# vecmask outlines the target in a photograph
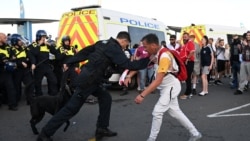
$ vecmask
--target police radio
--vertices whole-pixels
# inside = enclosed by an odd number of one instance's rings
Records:
[[[74,45],[73,48],[73,50],[76,54],[78,52],[77,47],[78,49],[78,45]]]

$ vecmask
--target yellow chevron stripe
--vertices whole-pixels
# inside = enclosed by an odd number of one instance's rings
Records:
[[[69,30],[71,24],[75,24],[72,22],[74,18],[69,18],[66,24],[66,26],[65,26],[61,35],[61,36],[60,40],[64,35],[66,35],[68,30]],[[74,27],[74,26],[73,25],[73,27]]]
[[[73,37],[71,41],[72,45],[76,45],[76,44],[81,47],[83,47],[86,45],[92,44],[94,40],[95,43],[98,39],[98,34],[94,29],[93,30],[91,25],[94,24],[95,27],[98,28],[98,21],[97,16],[95,11],[95,14],[88,14],[86,15],[90,17],[90,19],[87,20],[85,16],[83,15],[78,17],[77,21],[74,20],[75,16],[71,16],[69,17],[65,16],[65,18],[62,18],[60,22],[59,33],[61,33],[59,38],[57,39],[60,41],[62,37],[63,36],[67,34],[71,37],[77,33],[79,34],[79,37],[74,38]],[[83,28],[80,26],[83,26],[85,29],[86,27],[85,32]],[[65,23],[64,23],[67,18],[68,18],[67,22]],[[80,43],[83,44],[85,45],[80,45]],[[91,22],[89,22],[90,20],[91,19]],[[73,27],[72,25],[73,23]],[[82,21],[79,21],[80,20]],[[88,39],[89,38],[91,39]]]
[[[94,20],[98,21],[97,20],[95,17],[97,16],[93,15],[92,14],[91,18],[93,21],[93,23],[88,23],[88,22],[84,16],[80,17],[80,18],[84,24],[84,25],[86,28],[88,32],[88,33],[91,37],[93,41],[97,41],[98,39],[97,33],[95,33],[95,32],[90,25],[91,24],[95,24],[96,28],[97,26],[97,24]],[[88,39],[85,38],[84,41],[85,42],[88,44],[91,44]],[[86,32],[85,34],[83,30],[79,30],[81,31],[80,34],[83,35],[87,34]],[[80,26],[79,28],[81,28]]]

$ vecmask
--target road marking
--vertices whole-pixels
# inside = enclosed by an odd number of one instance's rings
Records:
[[[246,104],[241,106],[226,110],[216,113],[208,115],[206,116],[211,118],[216,117],[223,117],[238,116],[250,116],[250,113],[246,113],[236,114],[224,114],[227,113],[241,109],[245,107],[250,106],[250,103]]]

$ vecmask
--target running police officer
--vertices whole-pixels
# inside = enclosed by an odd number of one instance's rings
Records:
[[[25,86],[26,86],[26,90],[25,92],[27,104],[29,104],[33,95],[34,89],[34,84],[30,82],[32,82],[32,75],[30,69],[30,64],[28,56],[28,49],[26,44],[25,46],[25,40],[21,35],[17,34],[12,34],[10,38],[11,43],[12,47],[11,50],[11,57],[16,63],[17,67],[15,71],[13,73],[15,86],[17,91],[17,100],[18,102],[21,98],[22,92],[22,81]]]
[[[99,139],[105,136],[110,137],[118,134],[108,129],[110,116],[112,99],[111,96],[107,90],[101,87],[101,83],[104,79],[109,78],[112,74],[110,67],[117,65],[122,68],[127,68],[132,70],[136,70],[140,69],[145,68],[149,62],[149,58],[145,58],[140,60],[136,60],[132,62],[131,60],[127,58],[123,51],[130,42],[130,36],[128,32],[121,31],[123,32],[119,32],[116,39],[112,38],[107,40],[99,41],[93,45],[85,48],[80,51],[73,57],[68,61],[70,62],[88,60],[88,62],[83,66],[79,75],[77,78],[77,86],[75,91],[68,103],[58,112],[57,112],[42,130],[37,139],[37,141],[51,141],[50,135],[51,137],[56,131],[63,123],[71,118],[76,115],[84,103],[88,96],[93,95],[98,98],[99,110],[99,114],[96,125],[97,127],[95,134],[97,139]]]
[[[7,95],[9,110],[17,111],[17,96],[14,85],[12,72],[15,68],[16,67],[14,62],[11,61],[10,56],[10,47],[7,45],[6,40],[7,42],[7,37],[4,33],[0,33],[0,84],[1,88],[5,89],[7,93]]]
[[[38,96],[43,95],[41,86],[43,77],[46,76],[48,83],[48,89],[49,95],[56,95],[58,90],[57,87],[57,81],[52,68],[50,64],[49,57],[49,53],[53,53],[52,54],[56,53],[55,47],[46,42],[47,34],[45,30],[38,30],[36,33],[36,42],[34,43],[29,46],[30,50],[30,54],[31,68],[34,73],[35,85],[35,95]]]

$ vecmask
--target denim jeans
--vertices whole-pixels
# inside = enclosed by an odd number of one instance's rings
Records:
[[[155,72],[154,67],[155,66],[151,66],[153,67],[147,68],[147,71],[148,83],[152,83],[151,82],[154,77],[153,74],[154,76],[154,70]]]
[[[146,68],[144,69],[139,70],[139,78],[140,90],[144,90],[145,89],[146,79],[147,69]]]
[[[237,88],[238,86],[238,82],[239,84],[238,79],[238,73],[240,73],[240,62],[233,62],[232,66],[233,76],[233,82],[232,80],[233,84],[233,87]]]

